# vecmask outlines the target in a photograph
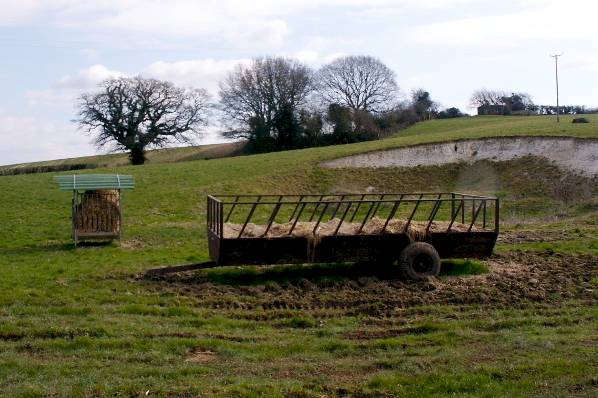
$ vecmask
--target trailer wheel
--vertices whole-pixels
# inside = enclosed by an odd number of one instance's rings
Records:
[[[398,265],[401,275],[406,279],[417,281],[429,276],[437,276],[440,271],[440,258],[436,249],[431,244],[423,242],[416,242],[408,245],[401,253],[398,261]]]

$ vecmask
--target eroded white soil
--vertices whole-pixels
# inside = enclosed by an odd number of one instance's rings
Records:
[[[462,162],[472,163],[479,160],[504,161],[527,156],[544,157],[561,167],[586,176],[592,177],[598,175],[598,140],[561,137],[499,137],[492,138],[419,145],[391,149],[354,155],[325,162],[322,166],[332,168],[365,167],[377,168],[382,167],[406,167],[439,165]]]

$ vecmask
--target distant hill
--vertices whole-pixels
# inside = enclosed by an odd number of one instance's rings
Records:
[[[341,145],[326,147],[325,152],[331,153],[356,153],[426,142],[471,138],[519,135],[554,135],[585,137],[598,137],[598,114],[589,115],[561,115],[561,123],[557,124],[554,116],[479,116],[427,121],[398,132],[383,140],[366,142],[350,145]],[[128,153],[110,154],[0,166],[0,176],[22,174],[129,166]],[[215,159],[242,155],[245,142],[227,143],[151,150],[147,152],[148,164],[181,162],[206,159]],[[582,116],[591,121],[587,124],[571,124],[573,118]]]
[[[110,168],[129,165],[128,153],[117,153],[115,154],[99,155],[37,162],[33,162],[0,166],[0,175],[8,175],[75,170],[90,169],[103,167]],[[146,155],[147,157],[147,163],[169,163],[237,156],[243,153],[245,142],[227,143],[184,147],[157,149],[148,151]]]

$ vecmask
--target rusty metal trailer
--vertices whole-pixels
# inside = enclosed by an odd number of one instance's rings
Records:
[[[426,192],[422,193],[377,193],[321,195],[208,195],[207,200],[207,230],[210,256],[213,261],[195,268],[220,266],[254,264],[293,264],[370,261],[397,265],[405,277],[416,280],[439,272],[441,258],[479,258],[491,255],[499,233],[499,218],[500,206],[498,198],[454,192]],[[322,232],[325,225],[329,230]]]

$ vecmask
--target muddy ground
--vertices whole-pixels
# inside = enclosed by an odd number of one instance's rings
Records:
[[[304,311],[314,317],[331,317],[347,315],[362,315],[378,317],[394,316],[409,307],[441,304],[446,305],[479,305],[497,307],[523,307],[531,303],[556,304],[563,300],[576,299],[590,303],[598,300],[598,290],[593,284],[598,276],[598,258],[590,255],[567,255],[547,253],[516,252],[493,256],[485,261],[491,271],[485,274],[472,276],[443,276],[416,283],[374,276],[362,276],[351,278],[325,279],[312,279],[300,278],[290,281],[255,284],[230,284],[213,282],[200,271],[162,276],[148,281],[150,289],[195,297],[199,306],[219,312],[232,310],[239,317],[251,319],[267,319],[296,315],[298,311]]]

